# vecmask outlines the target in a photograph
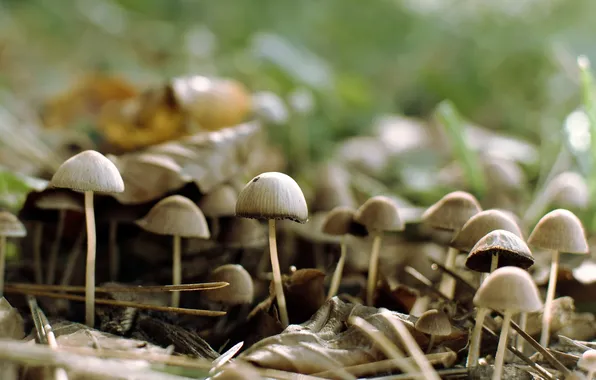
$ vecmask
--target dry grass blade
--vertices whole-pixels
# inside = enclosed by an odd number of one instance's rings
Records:
[[[225,364],[229,362],[238,352],[243,346],[245,342],[240,342],[235,345],[229,349],[216,359],[212,362],[212,367],[213,366],[210,371],[210,375],[211,374],[215,373],[215,371]]]
[[[424,379],[424,375],[418,372],[417,368],[407,360],[403,352],[380,331],[371,324],[362,318],[353,316],[349,319],[349,323],[355,326],[374,342],[378,345],[379,349],[389,358],[394,360],[399,369],[408,374],[415,375],[420,379]]]
[[[119,301],[104,299],[95,299],[96,304],[106,305],[120,307],[126,307],[147,310],[151,310],[198,316],[217,317],[226,315],[226,312],[194,309],[178,308],[145,304],[125,301]],[[63,299],[75,301],[85,302],[85,297],[74,295],[49,292],[37,291],[26,289],[21,289],[10,287],[5,289],[5,293],[11,293],[26,294],[35,296],[44,297]]]
[[[469,378],[468,373],[468,368],[454,368],[450,369],[437,370],[438,374],[444,378],[453,379],[460,378],[467,379]],[[411,375],[407,374],[401,374],[397,375],[393,375],[373,378],[369,378],[368,380],[403,380],[414,379],[415,377]]]
[[[209,283],[202,283],[175,285],[140,286],[118,286],[96,287],[95,289],[96,293],[147,293],[160,292],[183,291],[190,291],[213,290],[223,288],[230,285],[226,282],[213,282]],[[9,283],[5,286],[20,289],[29,289],[42,291],[61,292],[85,292],[85,287],[81,286],[57,285],[36,284],[22,283]]]

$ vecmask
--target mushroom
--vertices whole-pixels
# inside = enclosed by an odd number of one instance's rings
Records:
[[[426,354],[430,353],[433,346],[436,336],[449,336],[452,332],[452,326],[448,316],[443,312],[435,309],[431,309],[423,313],[418,319],[415,324],[416,330],[431,336],[428,344]]]
[[[173,276],[172,285],[181,285],[181,237],[192,238],[209,239],[210,235],[207,223],[203,214],[199,207],[189,199],[180,195],[173,195],[159,201],[149,212],[145,217],[137,221],[136,224],[145,230],[156,234],[173,236]],[[179,307],[180,299],[180,292],[174,291],[171,296],[171,302],[173,307]]]
[[[257,220],[251,219],[232,217],[234,218],[224,218],[221,225],[222,229],[217,237],[217,241],[227,248],[235,249],[258,248],[264,247],[266,245],[267,241],[264,228]]]
[[[540,340],[541,345],[548,347],[550,336],[550,322],[552,318],[551,304],[555,296],[555,292],[559,265],[559,256],[561,252],[580,254],[585,254],[589,252],[584,230],[583,225],[576,215],[569,211],[564,209],[557,209],[545,215],[541,218],[528,238],[528,243],[533,246],[543,249],[552,251],[551,268],[542,322],[542,330]]]
[[[237,192],[231,185],[221,185],[202,197],[198,202],[198,206],[202,210],[204,215],[210,219],[211,223],[211,235],[215,237],[219,234],[220,229],[219,222],[219,217],[234,216],[235,214],[235,206],[237,199]]]
[[[369,264],[369,269],[367,287],[366,302],[368,306],[372,306],[374,301],[374,294],[376,287],[377,281],[378,263],[383,234],[386,231],[403,231],[405,227],[399,216],[398,208],[394,201],[390,198],[385,196],[375,196],[367,200],[363,205],[359,207],[354,216],[354,221],[365,226],[369,232],[373,237],[373,241]]]
[[[596,373],[596,350],[591,349],[583,352],[582,356],[578,361],[577,366],[583,370],[587,371],[587,379],[593,379],[594,373]]]
[[[322,211],[310,213],[308,223],[304,224],[297,224],[288,222],[284,224],[289,224],[285,230],[288,231],[292,238],[299,238],[313,244],[311,250],[314,267],[319,270],[324,271],[327,266],[325,252],[326,244],[339,244],[341,241],[341,237],[336,235],[327,234],[322,231],[323,224],[329,212]]]
[[[446,195],[426,210],[422,217],[424,223],[436,229],[451,231],[454,236],[459,231],[470,218],[480,212],[481,208],[478,202],[474,196],[466,192],[460,191],[455,191]],[[453,299],[455,288],[455,280],[444,272],[438,290],[450,299]],[[455,267],[455,262],[458,252],[457,248],[449,247],[447,252],[447,256],[445,262],[445,268],[453,270]]]
[[[287,219],[305,224],[308,219],[308,208],[303,193],[299,186],[292,178],[285,174],[277,172],[266,172],[255,177],[249,182],[245,186],[239,194],[236,206],[236,215],[244,218],[268,219],[270,253],[275,291],[280,314],[281,322],[285,329],[289,323],[277,251],[275,219]]]
[[[227,305],[233,305],[252,304],[254,297],[254,287],[252,278],[248,272],[240,265],[236,264],[226,264],[215,269],[208,277],[208,282],[226,282],[231,285],[205,292],[205,296],[209,301],[221,303]]]
[[[50,181],[51,186],[59,188],[67,188],[77,191],[84,192],[87,233],[87,248],[85,298],[86,308],[85,319],[88,326],[93,328],[95,317],[95,276],[96,238],[93,196],[93,192],[108,193],[120,193],[124,191],[124,183],[118,170],[112,162],[100,153],[92,150],[86,150],[66,160],[58,169]]]
[[[491,273],[483,283],[476,293],[473,301],[476,306],[480,308],[497,310],[503,312],[503,319],[492,379],[495,380],[500,380],[502,376],[502,371],[507,340],[512,315],[522,312],[530,313],[540,310],[543,306],[536,285],[527,271],[516,267],[504,267],[498,269]]]
[[[56,272],[56,267],[60,246],[62,236],[64,228],[64,224],[67,211],[73,211],[83,213],[85,209],[83,202],[80,198],[75,196],[75,194],[66,192],[50,192],[43,194],[35,203],[35,207],[46,210],[58,210],[58,222],[56,228],[56,236],[51,248],[46,276],[46,284],[54,284]]]
[[[0,300],[3,296],[5,272],[6,250],[6,243],[7,237],[25,237],[27,233],[25,227],[15,215],[7,211],[0,211]]]
[[[483,237],[471,250],[466,260],[466,267],[479,272],[492,273],[499,267],[507,267],[512,266],[526,269],[534,264],[534,259],[527,245],[517,236],[511,232],[503,230],[495,230]],[[484,308],[478,308],[475,321],[475,325],[470,340],[470,346],[467,365],[469,367],[477,364],[480,348],[480,343],[482,328],[488,309]]]
[[[331,210],[326,216],[323,222],[322,231],[323,233],[336,236],[341,236],[341,240],[340,244],[341,248],[341,252],[339,261],[333,275],[327,298],[331,298],[336,295],[340,284],[347,253],[347,247],[346,236],[351,233],[354,228],[354,222],[355,210],[348,207],[339,206]]]

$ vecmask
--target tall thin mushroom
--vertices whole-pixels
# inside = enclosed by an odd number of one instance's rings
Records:
[[[6,250],[7,237],[25,237],[27,233],[25,227],[15,215],[7,211],[0,211],[0,300],[3,296],[5,272]]]
[[[377,283],[378,264],[383,234],[386,231],[403,231],[405,227],[402,220],[400,219],[397,206],[391,198],[384,196],[375,196],[367,200],[363,205],[359,207],[354,216],[355,221],[365,226],[369,232],[373,237],[373,241],[370,258],[367,286],[366,300],[367,306],[372,306],[374,302],[374,295]]]
[[[220,232],[220,218],[222,217],[235,216],[235,206],[237,199],[237,191],[230,185],[224,184],[214,189],[202,197],[198,202],[198,206],[206,217],[210,219],[211,223],[211,235],[216,238]]]
[[[60,166],[50,181],[51,186],[59,188],[67,188],[77,191],[84,192],[87,235],[86,288],[85,296],[86,310],[86,324],[90,327],[94,327],[95,315],[95,272],[96,250],[96,238],[93,196],[94,192],[105,193],[120,193],[124,191],[124,183],[118,170],[112,162],[100,153],[92,150],[86,150],[70,158]]]
[[[528,239],[528,243],[533,246],[552,251],[551,268],[542,322],[542,328],[540,342],[544,347],[548,347],[550,336],[550,324],[552,317],[552,313],[551,306],[555,296],[557,277],[559,265],[559,256],[561,252],[580,254],[585,254],[589,252],[584,230],[582,223],[576,215],[569,211],[564,209],[557,209],[543,216],[537,224]]]
[[[481,308],[491,309],[503,312],[504,314],[493,372],[492,380],[500,380],[502,377],[502,370],[504,361],[505,351],[508,344],[507,339],[511,321],[513,315],[522,312],[534,312],[542,308],[542,304],[537,287],[528,272],[522,269],[515,267],[504,267],[496,270],[488,276],[476,293],[473,301],[475,305]]]
[[[277,172],[267,172],[254,177],[239,193],[236,205],[236,216],[259,219],[268,219],[269,227],[269,237],[270,253],[273,276],[274,287],[282,324],[284,328],[288,326],[289,322],[281,275],[277,250],[275,220],[280,219],[287,219],[305,224],[308,219],[308,208],[304,196],[300,187],[292,178],[285,174]]]
[[[173,248],[172,285],[181,285],[181,237],[188,238],[210,239],[210,234],[209,229],[203,213],[196,204],[189,199],[180,195],[173,195],[159,201],[149,212],[145,217],[137,221],[136,224],[145,230],[156,234],[173,236]],[[171,301],[172,307],[179,307],[180,301],[180,291],[173,291],[171,294]]]

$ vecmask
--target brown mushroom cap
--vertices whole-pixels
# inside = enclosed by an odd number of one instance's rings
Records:
[[[490,232],[498,229],[508,231],[513,233],[517,236],[521,238],[522,234],[520,229],[516,222],[503,212],[496,210],[486,210],[480,212],[469,219],[451,241],[450,246],[457,249],[461,252],[469,252],[479,240]]]
[[[304,195],[298,184],[289,176],[285,174],[277,172],[267,172],[254,177],[243,189],[238,196],[235,212],[237,216],[259,219],[288,219],[301,223],[305,223],[308,219],[308,209]]]
[[[66,160],[58,169],[55,173],[50,182],[50,186],[61,188],[67,188],[79,191],[90,191],[104,193],[120,193],[124,191],[124,184],[120,174],[114,163],[100,153],[92,150],[86,150]]]
[[[349,207],[340,206],[336,207],[326,214],[322,224],[322,232],[329,235],[342,235],[349,234],[354,228],[354,218],[356,211]]]
[[[423,222],[434,228],[449,230],[453,231],[461,229],[466,222],[473,216],[481,211],[481,207],[476,198],[469,193],[461,191],[455,191],[446,195],[426,210],[422,217]]]
[[[452,326],[448,316],[443,312],[435,309],[431,309],[423,313],[418,319],[415,324],[415,328],[419,331],[426,334],[441,336],[449,336],[452,332]]]
[[[558,209],[548,213],[541,218],[530,235],[528,239],[529,244],[539,248],[553,250],[561,252],[584,254],[589,252],[584,230],[582,223],[576,215],[569,211],[564,209]]]
[[[0,236],[13,237],[25,237],[27,233],[25,227],[17,217],[13,214],[7,211],[0,211]]]
[[[57,191],[53,192],[47,192],[42,194],[38,200],[34,203],[37,208],[48,210],[65,210],[83,212],[84,210],[84,205],[83,200],[74,193],[63,191]]]
[[[355,221],[365,226],[370,231],[403,231],[405,227],[402,220],[400,219],[397,206],[391,198],[384,196],[375,196],[368,199],[364,204],[359,207],[354,216]]]
[[[470,252],[466,260],[466,267],[472,270],[480,272],[490,272],[491,260],[493,255],[499,255],[498,264],[498,268],[512,266],[526,269],[534,264],[534,259],[530,250],[524,241],[512,232],[503,230],[495,230],[490,232],[477,242]]]
[[[216,217],[231,216],[235,215],[235,209],[237,198],[236,190],[231,185],[221,185],[204,196],[199,200],[198,205],[206,217]]]
[[[250,275],[241,265],[233,264],[226,264],[215,269],[208,277],[208,282],[227,282],[231,285],[222,288],[206,291],[204,296],[210,301],[223,303],[229,305],[249,304],[253,302],[254,294],[254,288],[253,281]]]
[[[499,311],[510,310],[515,313],[524,312],[534,312],[540,310],[543,306],[538,290],[530,275],[524,270],[516,267],[508,266],[496,270],[488,276],[477,291],[473,300],[474,305]]]
[[[135,222],[143,229],[156,234],[178,236],[192,238],[197,238],[208,239],[210,235],[207,223],[203,214],[199,208],[192,201],[185,197],[178,195],[174,195],[163,199],[154,206],[144,218]]]

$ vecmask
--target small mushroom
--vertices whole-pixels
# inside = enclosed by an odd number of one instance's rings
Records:
[[[208,277],[208,282],[226,282],[231,285],[222,288],[211,290],[205,293],[205,297],[210,301],[232,306],[234,305],[251,304],[254,298],[254,288],[253,281],[250,275],[241,265],[235,264],[226,264],[215,269]]]
[[[34,203],[37,208],[48,210],[58,210],[58,222],[56,228],[56,236],[51,248],[46,275],[46,284],[54,284],[56,272],[56,267],[65,220],[67,211],[73,211],[83,213],[85,209],[82,200],[73,193],[63,192],[49,192],[44,194]]]
[[[552,317],[551,305],[555,295],[560,252],[580,254],[585,254],[589,252],[584,230],[583,225],[576,215],[569,211],[564,209],[557,209],[543,216],[537,224],[528,239],[529,244],[536,247],[552,251],[551,268],[542,323],[542,330],[540,340],[541,345],[548,347],[550,336],[550,324]]]
[[[596,372],[596,350],[591,349],[584,351],[581,357],[578,361],[577,366],[583,370],[587,371],[587,379],[591,380]]]
[[[210,233],[204,216],[198,206],[189,199],[180,195],[173,195],[163,199],[154,206],[145,217],[137,221],[136,224],[145,230],[156,234],[173,236],[173,285],[181,285],[181,237],[192,238],[209,239]],[[180,291],[172,292],[171,302],[173,307],[179,307],[180,299]]]
[[[224,218],[222,221],[220,233],[217,238],[217,241],[227,248],[236,249],[241,249],[260,248],[265,246],[267,242],[266,233],[263,225],[256,220],[243,218],[231,217],[233,218]]]
[[[6,250],[6,242],[8,237],[25,237],[27,233],[25,227],[14,214],[7,211],[0,211],[0,300],[3,296],[5,272]]]
[[[399,216],[397,204],[390,198],[383,196],[375,196],[367,200],[363,205],[359,207],[354,216],[354,221],[365,226],[371,235],[373,235],[373,242],[369,264],[369,270],[367,286],[366,302],[368,306],[372,306],[374,301],[374,293],[376,288],[377,282],[378,263],[383,234],[386,231],[403,231],[405,227]]]
[[[67,188],[77,191],[84,192],[84,198],[87,232],[86,290],[85,294],[86,310],[86,324],[90,327],[94,327],[95,315],[95,275],[96,239],[93,197],[94,192],[105,193],[120,193],[124,191],[124,183],[118,170],[112,162],[100,153],[92,150],[88,150],[75,155],[64,162],[55,173],[50,182],[51,186],[59,188]]]
[[[452,326],[448,316],[443,312],[435,309],[431,309],[423,313],[418,319],[415,324],[416,329],[421,332],[430,335],[430,339],[428,344],[426,354],[430,353],[434,344],[435,338],[437,336],[449,336],[452,332]]]
[[[465,224],[469,219],[480,212],[481,208],[478,202],[474,196],[466,192],[460,191],[455,191],[446,195],[426,210],[422,217],[424,223],[429,226],[437,229],[450,231],[455,235]],[[444,272],[438,289],[451,300],[453,298],[455,289],[455,280]],[[455,263],[458,251],[455,247],[448,247],[447,256],[445,262],[445,268],[453,270],[455,267]]]
[[[254,177],[239,193],[236,205],[236,215],[244,218],[267,219],[269,223],[269,238],[270,252],[275,291],[280,314],[281,322],[284,328],[288,326],[289,322],[277,251],[275,219],[288,219],[304,224],[308,219],[308,208],[303,193],[299,186],[292,178],[285,174],[277,172],[267,172]]]
[[[237,199],[237,191],[230,185],[221,185],[205,195],[198,201],[198,205],[206,217],[210,219],[211,223],[211,235],[217,237],[220,231],[219,221],[221,217],[234,216],[235,214],[235,206]]]
[[[340,241],[341,251],[340,258],[333,275],[327,298],[331,298],[336,295],[340,284],[347,253],[347,246],[346,237],[354,228],[354,222],[355,210],[351,208],[339,206],[331,210],[326,216],[323,222],[322,231],[323,233],[336,236],[341,236],[341,243]]]
[[[527,269],[534,264],[534,259],[530,250],[524,241],[515,234],[505,230],[499,229],[490,232],[478,241],[472,249],[466,259],[466,268],[483,273],[491,272],[498,268],[508,266],[515,266],[523,269]]]
[[[502,230],[509,231],[522,239],[522,233],[515,220],[514,220],[503,211],[491,209],[480,212],[469,219],[463,226],[460,231],[456,233],[449,245],[461,252],[470,252],[476,243],[483,237],[492,231],[497,230]]]
[[[503,319],[497,352],[495,358],[495,362],[492,380],[501,380],[508,333],[512,316],[517,313],[524,312],[528,313],[540,310],[543,306],[537,287],[529,274],[525,270],[515,267],[504,267],[496,270],[490,274],[477,291],[473,301],[476,306],[480,308],[496,310],[503,312]]]

